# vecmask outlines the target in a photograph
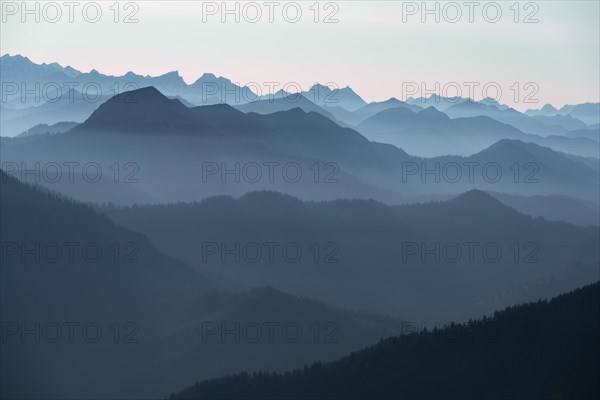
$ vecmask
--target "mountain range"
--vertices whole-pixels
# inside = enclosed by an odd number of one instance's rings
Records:
[[[529,299],[504,294],[535,281],[548,282],[546,295],[554,295],[597,279],[599,228],[590,226],[585,228],[523,215],[483,192],[471,191],[448,201],[390,207],[371,200],[340,200],[324,202],[302,202],[293,197],[271,192],[254,192],[237,199],[222,197],[209,198],[201,202],[151,206],[111,207],[99,209],[117,223],[146,234],[168,254],[176,254],[190,265],[254,286],[272,286],[280,290],[367,312],[381,312],[407,320],[463,320]],[[270,260],[263,246],[249,248],[253,257],[236,258],[234,252],[223,259],[223,252],[250,243],[278,243],[276,259]],[[279,252],[290,242],[305,256],[293,262],[287,262]],[[484,245],[489,243],[502,254],[496,261],[490,263],[481,252]],[[470,259],[464,243],[478,243],[475,257]],[[442,251],[450,243],[455,243],[447,256],[443,256]],[[207,243],[219,244],[217,248],[207,248]],[[257,251],[264,256],[254,260]]]
[[[511,125],[491,116],[475,113],[466,117],[449,111],[458,106],[452,106],[443,113],[432,107],[414,112],[405,107],[389,108],[374,115],[361,122],[356,128],[371,140],[392,144],[401,147],[411,154],[429,157],[450,154],[467,156],[481,150],[502,139],[513,139],[535,143],[568,153],[598,158],[600,154],[599,148],[591,130],[586,134],[576,134],[576,137],[567,137],[563,135],[542,136],[525,133]],[[459,106],[472,105],[471,103],[463,102]],[[499,112],[510,112],[507,110]]]
[[[169,99],[154,88],[150,87],[120,94],[106,101],[86,120],[66,133],[48,136],[40,135],[27,138],[3,138],[0,152],[4,165],[10,165],[16,175],[24,165],[71,162],[75,153],[80,164],[92,162],[100,164],[104,171],[117,162],[122,165],[134,163],[141,179],[134,185],[114,184],[111,192],[103,182],[110,183],[111,173],[104,174],[98,184],[80,186],[77,182],[39,182],[85,201],[129,203],[164,202],[197,200],[216,194],[240,195],[254,190],[276,190],[306,199],[373,198],[392,204],[402,203],[406,195],[457,194],[474,188],[521,195],[565,195],[598,202],[598,175],[597,160],[571,156],[532,143],[503,139],[468,157],[446,156],[427,159],[411,156],[401,149],[390,145],[370,141],[355,130],[340,126],[317,112],[306,113],[298,108],[265,115],[241,112],[226,104],[188,108],[176,99]],[[417,123],[422,118],[442,126],[463,126],[463,132],[478,131],[469,119],[450,120],[446,115],[431,108],[416,113],[402,108],[383,111],[395,119],[398,114],[408,116],[404,121]],[[208,163],[213,168],[211,176],[198,177]],[[270,178],[267,164],[279,167]],[[500,125],[508,135],[516,130],[506,125]],[[500,124],[486,117],[480,117],[483,123]],[[226,169],[237,168],[233,174],[225,175]],[[248,165],[256,175],[248,177]],[[378,122],[378,114],[368,122]],[[291,165],[295,173],[288,177]],[[491,164],[494,174],[487,172]]]
[[[145,87],[154,86],[169,98],[177,98],[187,106],[225,103],[240,107],[246,112],[252,111],[267,114],[298,107],[306,111],[315,111],[345,126],[355,126],[378,113],[389,108],[407,108],[417,112],[422,108],[433,107],[453,118],[481,116],[486,116],[510,125],[526,134],[558,137],[541,144],[579,155],[597,157],[594,142],[582,141],[570,141],[562,137],[584,137],[596,141],[596,137],[585,135],[575,136],[569,132],[598,128],[599,118],[599,103],[587,103],[579,105],[566,105],[559,110],[545,106],[541,111],[529,110],[525,113],[521,113],[492,99],[473,100],[466,98],[446,98],[435,94],[425,98],[410,98],[403,102],[394,98],[381,102],[367,103],[349,87],[335,88],[336,84],[324,85],[316,83],[308,90],[298,93],[302,97],[280,90],[273,94],[257,94],[250,88],[210,73],[204,73],[193,83],[187,84],[176,70],[157,77],[143,76],[130,72],[122,76],[111,76],[102,74],[95,70],[83,72],[56,64],[35,64],[27,58],[19,55],[11,56],[7,54],[0,58],[3,85],[2,130],[4,136],[14,136],[39,123],[51,124],[62,121],[82,122],[104,101],[118,92],[126,92]],[[53,108],[51,113],[46,112],[49,108],[41,107],[49,101],[61,103],[63,98],[71,89],[84,94],[88,103],[85,107],[74,104],[71,110]],[[21,96],[21,86],[38,89],[36,95]],[[57,92],[67,82],[71,88]],[[414,154],[421,156],[432,156],[431,150],[429,154]],[[290,102],[290,95],[296,100]]]

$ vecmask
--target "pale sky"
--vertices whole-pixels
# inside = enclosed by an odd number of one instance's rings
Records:
[[[69,22],[69,9],[61,0],[55,3],[61,11],[60,19],[56,13],[57,7],[39,5],[39,22],[35,21],[35,4],[29,3],[32,15],[23,14],[21,2],[3,1],[0,34],[0,53],[27,55],[33,62],[57,62],[86,72],[94,68],[105,74],[118,75],[131,71],[144,75],[159,75],[176,69],[189,84],[205,72],[226,77],[239,84],[254,82],[264,86],[266,82],[296,82],[304,91],[316,82],[325,83],[332,82],[341,87],[350,86],[367,101],[373,101],[431,94],[419,89],[408,94],[406,86],[447,87],[446,95],[469,95],[469,82],[475,82],[473,97],[477,100],[486,95],[481,88],[487,84],[490,96],[498,99],[494,87],[502,88],[500,101],[521,110],[540,107],[547,102],[559,107],[565,104],[600,101],[600,10],[598,1],[551,1],[519,2],[516,8],[513,1],[479,2],[472,13],[474,22],[469,22],[469,9],[463,0],[452,3],[438,2],[440,21],[436,23],[434,14],[424,15],[426,22],[422,22],[422,2],[335,1],[318,3],[319,15],[316,23],[314,2],[278,2],[273,13],[274,23],[269,23],[269,6],[260,0],[244,8],[244,2],[238,2],[240,22],[236,24],[234,14],[226,15],[227,21],[222,22],[222,2],[178,1],[148,1],[120,2],[118,22],[115,22],[114,1],[99,2],[102,13],[97,23],[91,23],[96,14],[93,4],[86,7],[88,22],[84,18],[82,1],[74,9],[73,22]],[[133,12],[137,23],[123,23],[124,17]],[[258,8],[263,13],[258,23],[251,23]],[[296,16],[296,3],[302,13],[297,23],[290,23]],[[502,12],[497,23],[488,22],[496,18],[497,4]],[[336,23],[324,23],[322,19],[331,14]],[[527,94],[540,103],[524,103]],[[457,4],[462,16],[457,23],[450,22],[457,17]],[[427,7],[433,10],[437,2],[427,2]],[[236,2],[228,2],[227,8],[234,9]],[[525,24],[524,19],[539,21]]]

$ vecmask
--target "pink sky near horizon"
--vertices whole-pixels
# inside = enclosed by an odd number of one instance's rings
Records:
[[[206,72],[226,77],[237,83],[296,82],[306,91],[312,84],[333,82],[340,87],[350,86],[367,101],[381,101],[392,97],[407,98],[406,85],[414,83],[432,89],[438,81],[441,88],[448,87],[447,95],[459,94],[454,89],[458,86],[463,97],[469,97],[468,82],[478,82],[480,87],[472,94],[476,101],[486,96],[481,87],[497,83],[503,92],[500,101],[517,109],[539,108],[548,102],[557,107],[567,104],[600,101],[600,53],[599,8],[597,2],[538,2],[537,23],[515,23],[508,3],[502,3],[503,16],[498,23],[488,23],[475,13],[475,23],[462,20],[454,25],[443,20],[436,24],[432,19],[423,24],[418,13],[402,23],[402,2],[341,2],[334,15],[338,23],[313,23],[314,13],[309,7],[314,3],[300,3],[303,15],[299,23],[290,23],[275,12],[275,23],[236,23],[230,18],[224,23],[220,21],[220,12],[202,21],[203,2],[137,2],[136,24],[115,23],[108,3],[102,3],[102,20],[93,24],[76,17],[74,23],[62,20],[57,23],[27,21],[23,23],[18,15],[3,15],[0,39],[1,53],[22,54],[37,63],[57,62],[85,72],[94,69],[109,75],[122,75],[129,71],[154,77],[177,69],[188,84]],[[525,84],[533,82],[540,89],[534,97],[539,103],[524,103]],[[319,2],[319,19],[332,11]],[[518,18],[523,19],[529,10],[522,9]],[[128,10],[120,9],[119,19],[123,19]],[[429,95],[419,89],[413,96]],[[519,101],[515,101],[516,87],[519,87]]]

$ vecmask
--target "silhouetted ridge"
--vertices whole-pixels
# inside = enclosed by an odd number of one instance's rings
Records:
[[[295,129],[303,128],[315,132],[341,129],[337,124],[317,112],[306,112],[298,107],[265,115],[247,114],[225,103],[188,108],[176,99],[169,99],[154,87],[146,87],[114,96],[103,104],[83,123],[72,132],[124,132],[143,133],[148,132],[165,134],[198,133],[218,135],[223,133],[246,136],[252,132],[261,132],[291,127]],[[361,137],[356,132],[355,137]]]
[[[216,133],[225,126],[234,126],[238,128],[248,127],[240,119],[244,114],[227,104],[220,104],[188,108],[177,99],[169,99],[154,87],[146,87],[117,95],[105,102],[83,123],[75,131],[109,132],[158,133],[166,134],[191,133]]]
[[[105,102],[83,123],[72,132],[86,131],[121,132],[171,132],[175,130],[192,130],[195,122],[188,108],[176,99],[169,99],[153,87],[147,87],[118,94]]]
[[[521,226],[525,227],[530,222],[531,218],[520,213],[514,209],[507,206],[486,192],[479,190],[470,190],[446,202],[448,207],[446,211],[456,217],[461,217],[465,220],[464,225],[476,224],[485,221],[491,225],[488,227],[490,231],[494,231],[505,228],[508,226]]]
[[[164,106],[173,102],[162,94],[159,90],[152,86],[147,87],[141,88],[117,94],[110,100],[116,103],[134,104],[140,102],[144,102],[146,105],[150,104],[154,104]]]

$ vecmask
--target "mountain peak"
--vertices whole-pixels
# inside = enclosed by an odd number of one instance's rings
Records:
[[[160,77],[180,77],[179,71],[177,70],[173,70],[175,71],[171,71],[159,76]]]
[[[321,83],[315,83],[309,90],[309,91],[320,90],[327,92],[331,91],[333,90],[329,87],[325,85],[319,84]]]
[[[130,91],[121,93],[113,97],[117,102],[119,96],[126,97],[124,96],[129,96],[129,98],[135,100],[159,99],[163,99],[168,102],[170,100],[165,96],[157,89],[153,86],[144,87]]]
[[[430,106],[419,112],[417,114],[422,117],[440,119],[450,119],[446,114],[442,112],[437,110],[434,106]]]
[[[288,115],[302,115],[309,114],[302,109],[303,108],[297,107],[293,107],[288,110],[282,111],[279,112],[284,113]]]
[[[0,58],[0,59],[5,60],[10,60],[10,59],[14,60],[27,61],[31,62],[32,61],[28,58],[20,54],[16,54],[13,56],[12,56],[8,53],[7,53],[1,57]]]
[[[213,73],[209,73],[205,72],[197,79],[195,83],[203,82],[208,81],[214,81],[218,79]]]
[[[497,201],[491,195],[486,192],[482,190],[477,189],[473,189],[460,194],[454,198],[463,201],[482,201],[480,200],[489,201]]]
[[[558,112],[558,111],[555,107],[548,103],[543,106],[541,110],[544,111]]]
[[[149,86],[118,94],[104,103],[83,123],[74,129],[78,131],[95,131],[110,132],[133,131],[159,131],[170,130],[176,125],[186,126],[190,116],[183,111],[190,110],[178,100],[168,98],[153,86]]]
[[[497,148],[505,148],[520,147],[520,145],[525,144],[525,143],[519,140],[507,139],[500,139],[500,140],[488,147],[488,149]]]
[[[481,157],[494,157],[500,155],[504,157],[527,159],[530,161],[534,161],[541,156],[551,156],[553,157],[560,154],[553,151],[552,149],[538,145],[539,144],[513,139],[502,139],[476,154]]]
[[[180,75],[178,70],[174,70],[176,71],[171,71],[157,77],[155,78],[163,84],[181,85],[185,85],[185,81],[183,79]]]
[[[459,207],[459,209],[464,210],[467,212],[473,212],[481,214],[496,215],[503,215],[518,214],[517,211],[507,206],[491,195],[483,190],[473,189],[459,195],[448,201],[448,203]]]
[[[192,84],[195,85],[201,85],[201,84],[210,82],[210,83],[214,82],[218,82],[219,84],[223,84],[228,85],[232,84],[231,80],[221,76],[222,77],[218,77],[214,74],[212,73],[204,73]],[[223,88],[217,88],[220,90]]]
[[[356,95],[356,92],[349,86],[347,86],[338,90],[341,92],[342,92],[350,94]]]

